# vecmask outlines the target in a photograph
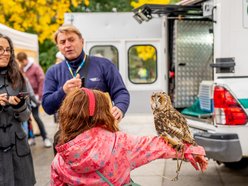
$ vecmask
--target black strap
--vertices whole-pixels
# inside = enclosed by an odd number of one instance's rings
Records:
[[[96,172],[103,180],[104,181],[110,185],[108,186],[114,186],[100,171],[96,170]],[[138,184],[134,183],[132,179],[131,179],[129,183],[124,185],[125,186],[141,186]]]
[[[96,171],[96,172],[105,182],[109,184],[109,186],[114,186],[101,172],[97,170]]]
[[[81,72],[80,76],[81,75],[82,75],[81,78],[82,83],[82,87],[85,87],[85,83],[87,78],[88,73],[88,69],[90,61],[90,58],[87,54],[86,58],[85,63],[83,67],[79,72]]]
[[[3,153],[7,152],[12,149],[12,148],[16,145],[12,144],[6,147],[0,147],[0,151],[5,152]]]

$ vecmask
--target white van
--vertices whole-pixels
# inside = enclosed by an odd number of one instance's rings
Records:
[[[128,113],[151,113],[149,100],[152,92],[162,90],[167,92],[171,97],[174,106],[186,116],[198,144],[204,146],[208,157],[229,167],[235,168],[245,164],[248,156],[248,123],[247,119],[248,107],[248,0],[186,0],[177,5],[144,5],[136,9],[131,13],[69,13],[65,15],[65,23],[71,23],[80,29],[85,39],[85,52],[94,55],[101,55],[110,59],[117,65],[131,96],[131,103]]]

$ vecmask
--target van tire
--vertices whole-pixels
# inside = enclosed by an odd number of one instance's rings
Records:
[[[248,158],[242,158],[240,161],[236,162],[223,162],[223,164],[226,165],[224,166],[228,168],[237,170],[246,168],[247,166],[248,168]]]

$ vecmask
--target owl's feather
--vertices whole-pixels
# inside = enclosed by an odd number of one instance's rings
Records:
[[[164,92],[156,92],[152,94],[151,99],[151,107],[153,112],[154,118],[154,122],[156,130],[158,134],[164,136],[164,138],[168,140],[168,142],[172,144],[172,146],[178,150],[180,150],[185,142],[189,144],[196,145],[196,143],[191,133],[187,124],[187,121],[183,115],[174,108],[172,104],[169,96]]]

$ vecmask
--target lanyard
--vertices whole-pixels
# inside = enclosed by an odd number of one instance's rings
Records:
[[[67,60],[66,61],[66,62],[68,69],[70,72],[72,76],[72,77],[76,77],[77,74],[80,70],[84,64],[85,63],[86,55],[84,55],[84,58],[81,63],[77,69],[75,73],[73,73],[72,69],[69,64]]]

